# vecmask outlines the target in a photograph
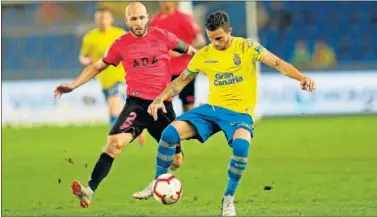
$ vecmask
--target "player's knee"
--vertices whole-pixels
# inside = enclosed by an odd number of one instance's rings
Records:
[[[252,139],[252,135],[251,135],[250,131],[244,128],[240,128],[236,130],[233,136],[233,140],[237,139],[238,138],[246,140],[250,143]]]
[[[247,140],[240,138],[235,138],[232,143],[233,151],[233,155],[237,157],[247,157],[248,155],[250,144],[251,143]]]
[[[114,158],[118,156],[124,148],[127,143],[122,137],[122,134],[118,134],[116,135],[112,135],[108,136],[108,141],[107,145],[105,149],[105,152]]]
[[[161,139],[163,142],[172,146],[175,145],[180,142],[180,137],[178,132],[174,126],[170,125],[169,126],[165,128],[162,134]]]

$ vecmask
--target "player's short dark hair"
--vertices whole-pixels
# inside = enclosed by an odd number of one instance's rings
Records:
[[[208,15],[205,24],[206,29],[210,31],[214,31],[220,28],[224,28],[222,29],[227,30],[232,26],[230,26],[230,22],[228,14],[224,11],[217,11]]]
[[[112,13],[112,10],[110,8],[106,7],[98,7],[97,9],[96,7],[96,12],[107,12]]]

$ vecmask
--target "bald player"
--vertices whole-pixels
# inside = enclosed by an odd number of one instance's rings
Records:
[[[175,119],[175,115],[172,104],[171,99],[164,100],[164,104],[166,109],[160,114],[160,118],[155,121],[147,112],[148,107],[152,102],[167,86],[170,83],[171,77],[170,57],[169,52],[172,50],[185,55],[193,55],[197,52],[194,48],[181,41],[173,34],[165,30],[148,26],[148,15],[147,10],[143,4],[138,2],[133,2],[125,9],[125,23],[128,25],[130,32],[121,36],[113,42],[105,54],[103,58],[87,66],[76,80],[70,84],[60,84],[54,91],[54,96],[59,97],[63,94],[68,93],[74,90],[96,76],[111,65],[116,66],[122,63],[124,70],[127,71],[126,77],[127,89],[127,101],[116,122],[111,129],[107,139],[107,143],[94,168],[87,186],[81,185],[78,181],[74,181],[71,186],[74,195],[78,197],[80,201],[80,206],[84,208],[89,207],[94,193],[103,179],[107,176],[114,160],[126,147],[130,143],[146,128],[154,139],[159,142],[163,130]],[[173,168],[178,168],[182,163],[183,159],[183,155],[179,144],[176,144]]]
[[[115,39],[126,33],[123,29],[113,26],[114,19],[112,13],[108,8],[103,7],[97,9],[95,13],[95,22],[97,27],[91,30],[83,37],[79,60],[81,64],[85,66],[102,58],[105,52]],[[122,102],[126,95],[124,91],[125,87],[125,73],[121,65],[117,67],[109,67],[96,77],[102,89],[106,101],[108,105],[109,117],[110,121],[109,122],[111,127],[114,125],[122,109]],[[139,145],[144,145],[145,141],[145,136],[142,133],[138,138]]]

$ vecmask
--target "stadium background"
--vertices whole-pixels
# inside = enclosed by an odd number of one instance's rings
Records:
[[[244,2],[201,2],[193,1],[192,7],[195,20],[203,27],[203,20],[208,13],[220,9],[229,12],[234,35],[246,37],[256,30],[250,27],[250,17],[256,17],[258,38],[267,49],[291,62],[318,81],[318,91],[312,95],[299,91],[298,84],[261,65],[259,109],[265,117],[257,124],[256,138],[252,150],[250,165],[237,195],[237,206],[241,215],[326,215],[377,216],[377,161],[375,156],[377,144],[372,136],[376,134],[377,112],[377,12],[377,2],[256,2],[256,8],[252,8]],[[52,89],[62,81],[70,81],[81,72],[78,56],[82,36],[93,27],[93,13],[100,4],[109,7],[114,11],[117,26],[125,27],[122,16],[127,2],[71,2],[9,3],[2,2],[2,181],[2,214],[11,216],[24,215],[215,215],[220,203],[218,199],[212,199],[212,193],[220,199],[226,177],[226,167],[230,153],[220,134],[203,146],[192,140],[183,144],[187,154],[187,163],[177,174],[183,180],[185,191],[183,200],[173,208],[161,207],[157,210],[155,201],[135,202],[128,196],[147,183],[153,170],[155,145],[150,137],[142,151],[134,144],[122,155],[98,194],[93,209],[80,211],[69,194],[69,184],[72,179],[86,180],[100,150],[106,142],[107,124],[107,111],[98,84],[94,81],[57,101],[52,96]],[[196,87],[197,104],[206,102],[206,80],[201,76]],[[159,7],[157,2],[145,2],[151,15],[157,13]],[[263,190],[265,185],[271,186],[273,190]],[[176,100],[175,105],[180,114],[180,109]],[[251,11],[257,11],[256,15],[250,16]],[[212,149],[221,150],[213,153]]]

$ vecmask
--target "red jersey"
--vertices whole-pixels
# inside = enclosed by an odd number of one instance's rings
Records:
[[[201,31],[199,26],[196,24],[191,16],[180,11],[176,10],[173,14],[169,15],[165,15],[160,12],[153,18],[151,22],[151,26],[152,26],[164,29],[175,34],[179,39],[188,44],[192,44],[194,41],[197,34]],[[192,57],[184,54],[183,56],[172,58],[171,65],[173,75],[178,75],[182,73],[186,68]]]
[[[115,66],[122,62],[124,68],[126,72],[127,95],[137,97],[148,100],[154,100],[166,87],[170,83],[172,74],[171,70],[169,49],[170,50],[178,47],[178,38],[173,34],[165,30],[152,27],[148,27],[147,34],[143,37],[136,37],[129,32],[129,33],[123,35],[113,42],[103,58],[104,62]]]

